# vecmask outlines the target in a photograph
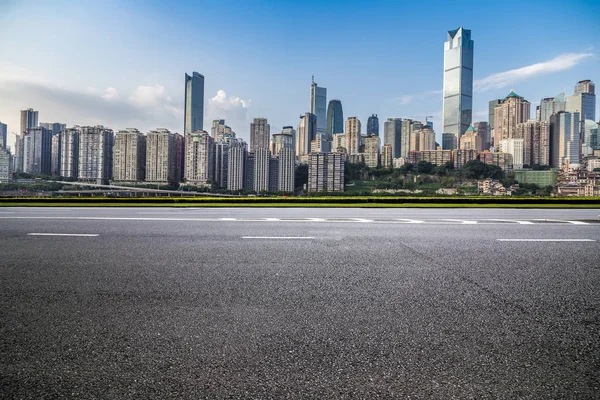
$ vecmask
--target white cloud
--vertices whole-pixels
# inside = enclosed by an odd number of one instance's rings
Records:
[[[245,100],[235,96],[228,96],[224,90],[218,90],[217,94],[208,101],[207,120],[210,121],[216,119],[225,119],[226,123],[235,130],[240,128],[245,129],[245,125],[249,123],[247,111],[251,103],[251,99]]]
[[[399,104],[404,105],[409,104],[413,101],[416,96],[412,95],[404,95],[395,99]]]
[[[568,69],[578,64],[582,61],[586,59],[594,56],[594,53],[570,53],[562,54],[550,60],[507,71],[494,74],[474,82],[474,91],[478,92],[482,92],[493,89],[499,89],[530,78]]]
[[[119,95],[118,90],[112,87],[108,87],[110,88],[107,88],[105,93],[101,97],[108,101],[115,100],[119,98]]]

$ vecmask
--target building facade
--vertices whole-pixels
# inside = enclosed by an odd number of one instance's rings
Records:
[[[52,157],[52,132],[42,127],[34,127],[29,129],[27,133],[24,134],[21,141],[22,145],[23,167],[22,171],[31,174],[38,174],[51,175],[52,173],[51,163]]]
[[[59,175],[65,178],[78,178],[79,156],[79,130],[76,128],[71,128],[69,129],[65,129],[60,135],[61,148],[60,167],[60,171]]]
[[[300,122],[298,126],[297,132],[296,149],[296,153],[298,157],[301,162],[307,162],[307,157],[311,150],[310,146],[312,141],[316,138],[316,124],[317,120],[315,115],[311,113],[307,113],[300,117]]]
[[[507,96],[495,109],[494,124],[494,146],[497,147],[501,140],[514,138],[517,131],[517,125],[525,122],[530,119],[530,103],[522,97],[511,91]]]
[[[388,118],[384,123],[384,144],[390,144],[392,153],[392,158],[401,158],[402,142],[402,118]]]
[[[267,148],[268,150],[270,139],[270,126],[268,123],[266,118],[254,118],[252,123],[250,125],[250,151],[255,152],[261,148]]]
[[[278,156],[278,186],[277,190],[283,192],[294,192],[295,184],[295,152],[293,147],[284,147],[280,149]]]
[[[350,155],[354,155],[360,153],[361,131],[361,125],[360,120],[356,117],[350,117],[346,120],[345,131],[345,140],[347,152]]]
[[[78,180],[88,182],[94,182],[100,184],[106,184],[112,177],[114,137],[113,131],[100,125],[93,127],[89,126],[75,127],[79,132],[78,176]]]
[[[364,150],[365,164],[370,168],[375,168],[379,167],[380,163],[380,150],[381,142],[379,136],[373,134],[367,136],[364,141]]]
[[[270,176],[271,156],[270,152],[268,148],[258,148],[254,153],[254,173],[253,180],[254,178],[253,190],[259,193],[262,192],[270,192]]]
[[[214,139],[205,131],[194,131],[186,136],[185,153],[186,151],[185,168],[185,178],[186,182],[195,185],[209,185],[214,179]]]
[[[239,191],[244,189],[244,180],[245,166],[247,154],[247,149],[243,142],[233,142],[229,148],[228,163],[228,170],[227,189],[233,191]]]
[[[345,153],[311,153],[308,158],[308,192],[344,192],[344,187]]]
[[[562,168],[567,164],[578,164],[580,161],[580,115],[576,112],[572,113],[568,112],[560,112],[551,116],[550,121],[550,166],[554,168]]]
[[[178,182],[177,159],[177,138],[175,134],[171,133],[168,129],[160,128],[147,133],[146,140],[146,156],[145,160],[146,164],[145,171],[146,181],[160,183],[171,183]]]
[[[316,121],[316,130],[315,134],[319,133],[325,135],[326,133],[326,123],[327,101],[327,89],[323,87],[319,87],[317,83],[314,81],[314,77],[313,75],[311,84],[310,95],[310,113],[315,115]]]
[[[330,141],[332,139],[334,134],[344,133],[344,122],[342,105],[340,100],[336,99],[332,99],[329,103],[327,109],[326,134]]]
[[[130,182],[141,181],[145,179],[146,161],[146,137],[135,128],[127,128],[116,133],[114,141],[113,158],[113,180]]]
[[[191,76],[186,73],[185,76],[185,88],[184,111],[184,135],[195,131],[199,131],[203,130],[204,94],[204,76],[194,71]]]
[[[373,114],[368,118],[367,125],[367,130],[366,134],[367,136],[372,135],[379,136],[379,120],[377,114]]]
[[[460,27],[459,28],[448,32],[447,40],[444,44],[444,68],[443,91],[443,133],[450,133],[455,134],[458,138],[470,125],[472,121],[473,64],[474,47],[474,43],[471,39],[471,31]]]

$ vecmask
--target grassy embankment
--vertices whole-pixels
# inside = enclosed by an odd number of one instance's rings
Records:
[[[235,198],[195,197],[166,197],[122,198],[95,197],[83,198],[0,198],[0,206],[83,207],[197,207],[348,207],[409,207],[462,208],[468,207],[487,208],[600,208],[600,198],[596,197],[579,198],[523,197],[444,196],[436,197],[391,196],[310,196],[308,197],[239,197]]]

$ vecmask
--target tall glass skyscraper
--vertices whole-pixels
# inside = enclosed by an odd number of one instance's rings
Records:
[[[366,134],[369,135],[374,135],[379,136],[379,122],[377,114],[371,114],[373,115],[368,118],[367,126],[367,130]]]
[[[340,133],[344,133],[344,124],[343,111],[341,101],[336,99],[332,99],[328,104],[326,121],[326,134],[329,141],[333,138],[333,134]]]
[[[319,134],[325,135],[326,131],[326,125],[327,89],[323,87],[319,87],[317,83],[313,81],[315,80],[313,75],[312,80],[310,95],[310,113],[315,115],[317,119],[316,133]]]
[[[444,45],[444,62],[443,117],[443,133],[451,133],[455,135],[459,138],[471,124],[472,120],[473,65],[474,43],[471,39],[471,31],[460,27],[459,28],[448,32],[448,38]]]
[[[185,74],[185,95],[184,118],[184,133],[188,134],[196,130],[203,130],[204,91],[204,76],[197,72],[193,72],[192,76]]]

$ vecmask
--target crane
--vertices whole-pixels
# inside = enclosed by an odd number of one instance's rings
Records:
[[[430,122],[429,121],[429,119],[433,119],[433,116],[411,116],[408,118],[414,119],[412,118],[416,119],[420,119],[425,118],[426,123]]]

